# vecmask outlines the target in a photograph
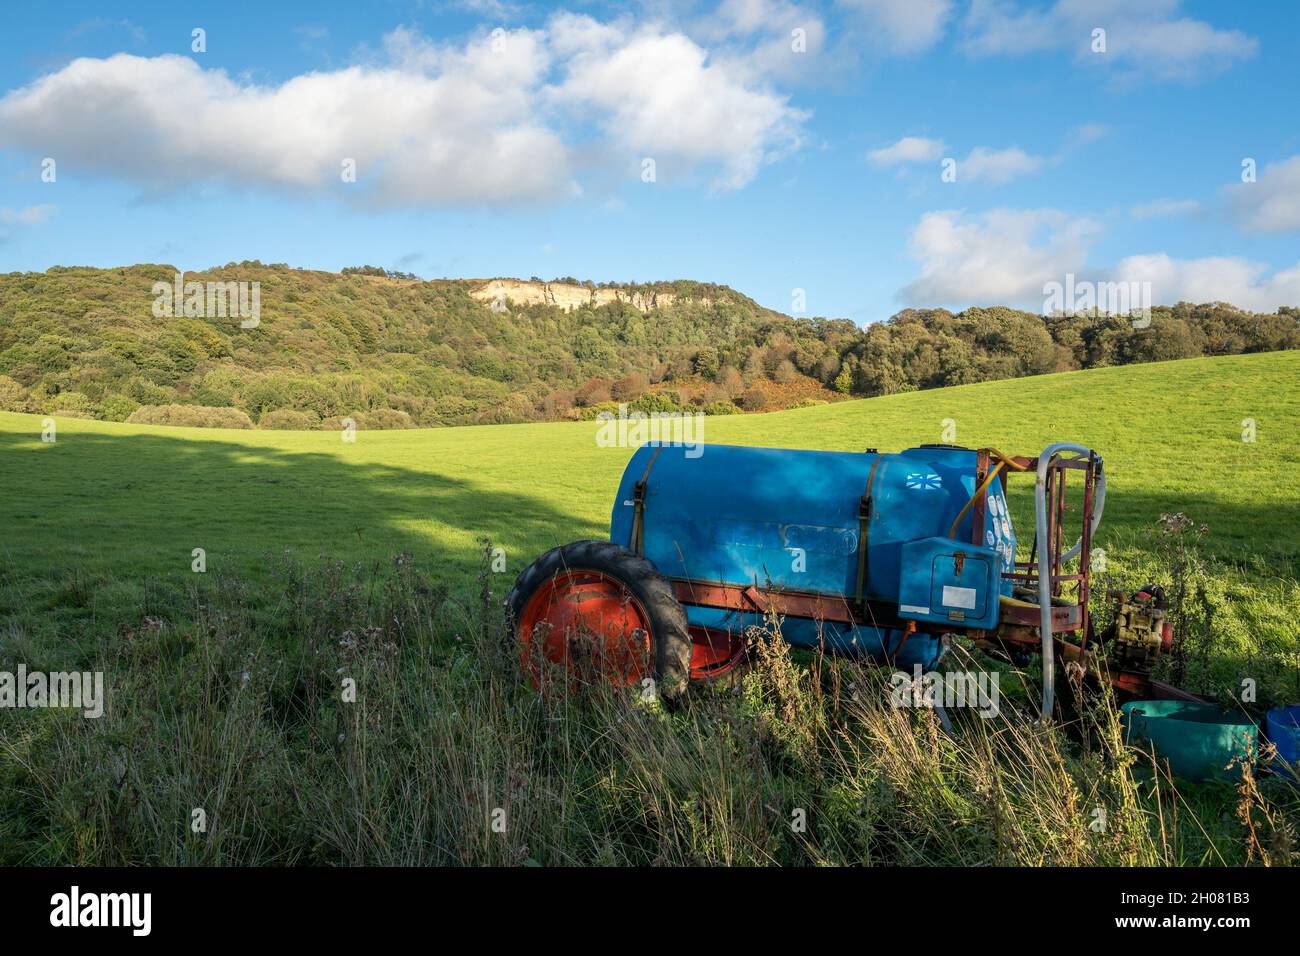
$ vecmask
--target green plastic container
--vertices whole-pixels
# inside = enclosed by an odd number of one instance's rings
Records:
[[[1256,759],[1258,727],[1249,716],[1213,705],[1177,700],[1130,701],[1122,706],[1126,742],[1144,749],[1153,749],[1157,757],[1168,761],[1173,774],[1194,781],[1219,780],[1234,782],[1241,779],[1243,757],[1252,767]]]

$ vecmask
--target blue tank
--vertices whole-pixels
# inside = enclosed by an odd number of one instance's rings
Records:
[[[644,554],[669,579],[854,600],[866,601],[897,607],[898,618],[915,621],[917,630],[905,639],[902,629],[785,616],[781,633],[790,644],[865,655],[903,667],[934,667],[944,651],[942,634],[955,630],[996,628],[1000,595],[1011,592],[1001,573],[1014,570],[1016,540],[1000,481],[989,485],[982,545],[973,544],[974,508],[963,517],[952,539],[948,530],[976,491],[977,452],[945,446],[915,448],[894,454],[805,451],[706,444],[692,447],[645,445],[634,454],[622,478],[611,516],[611,541]],[[735,632],[763,624],[761,612],[685,604],[691,625]]]

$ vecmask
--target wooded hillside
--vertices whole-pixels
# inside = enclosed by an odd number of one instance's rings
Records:
[[[0,274],[0,409],[124,421],[294,428],[337,427],[344,416],[372,429],[584,417],[623,400],[645,410],[702,409],[714,414],[767,409],[1063,370],[1199,356],[1300,348],[1300,311],[1291,307],[1271,315],[1244,312],[1224,303],[1156,308],[1150,328],[1137,329],[1125,318],[1040,316],[1003,307],[906,311],[864,329],[847,320],[795,318],[767,309],[728,287],[688,281],[641,284],[565,282],[580,290],[620,290],[616,299],[566,306],[481,300],[484,280],[422,281],[366,266],[338,274],[245,262],[184,276],[186,281],[260,283],[260,315],[256,328],[241,328],[239,318],[155,315],[155,282],[172,283],[176,269],[163,264],[113,269],[55,267],[44,273]]]

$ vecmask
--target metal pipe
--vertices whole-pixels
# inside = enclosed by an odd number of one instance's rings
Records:
[[[1094,536],[1101,520],[1105,502],[1106,484],[1104,468],[1098,455],[1097,459],[1098,467],[1098,473],[1095,491],[1095,500],[1089,537]],[[1062,555],[1062,563],[1066,563],[1076,557],[1082,549],[1083,540],[1082,535],[1074,546]]]
[[[1052,460],[1063,452],[1075,452],[1089,457],[1093,454],[1089,448],[1075,443],[1062,442],[1050,445],[1038,456],[1035,493],[1036,528],[1038,575],[1038,591],[1040,615],[1041,661],[1043,677],[1040,719],[1045,724],[1054,711],[1054,647],[1051,618],[1052,614],[1051,575],[1052,557],[1049,553],[1053,549],[1048,538],[1048,516],[1046,494],[1046,479]],[[1104,500],[1104,470],[1099,481],[1098,505],[1091,523],[1094,533],[1101,517],[1101,505]],[[1082,549],[1082,535],[1079,541],[1061,560],[1069,560]]]

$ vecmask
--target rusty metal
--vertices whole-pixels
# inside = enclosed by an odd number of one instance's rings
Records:
[[[983,546],[986,527],[987,503],[987,488],[978,495],[973,507],[972,516],[972,543],[978,547]],[[976,490],[981,488],[987,478],[990,466],[990,450],[985,448],[977,450],[977,463],[975,481]]]
[[[1075,632],[1081,627],[1082,615],[1079,605],[1063,605],[1053,607],[1051,612],[1053,633]],[[1021,606],[1009,604],[1001,608],[1001,621],[1012,626],[1016,625],[1038,627],[1039,623],[1039,608],[1035,606]]]
[[[744,589],[743,594],[759,612],[767,613],[771,608],[771,601],[759,591],[756,586],[751,586]]]
[[[1173,699],[1204,703],[1210,703],[1210,700],[1206,698],[1158,680],[1148,679],[1148,693],[1152,695],[1157,699]]]
[[[1060,579],[1061,573],[1061,557],[1063,550],[1063,539],[1066,471],[1054,469],[1049,473],[1049,483],[1048,500],[1052,502],[1049,518],[1048,538],[1052,548],[1050,567],[1050,575],[1051,593],[1054,598],[1062,596],[1063,583]]]
[[[671,579],[676,598],[683,604],[752,613],[756,611],[842,623],[902,629],[911,623],[898,617],[896,605],[868,601],[863,603],[864,614],[859,614],[843,596],[809,592],[764,590],[751,585],[747,587],[719,582],[682,579]]]
[[[1089,467],[1085,474],[1083,505],[1082,543],[1079,556],[1080,566],[1078,588],[1078,603],[1082,610],[1081,633],[1081,646],[1086,652],[1089,630],[1089,610],[1091,559],[1092,517],[1093,512],[1096,475],[1096,454],[1090,451],[1089,456]]]

